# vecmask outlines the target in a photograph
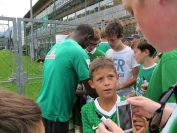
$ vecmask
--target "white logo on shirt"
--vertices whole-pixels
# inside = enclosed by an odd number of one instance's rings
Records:
[[[56,55],[55,54],[56,48],[52,50],[50,54],[46,56],[46,59],[55,59]]]
[[[99,127],[97,125],[96,128],[93,124],[92,129],[95,130]]]
[[[89,68],[90,63],[90,59],[88,59],[86,61]]]

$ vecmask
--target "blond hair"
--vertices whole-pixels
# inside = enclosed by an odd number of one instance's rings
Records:
[[[93,27],[94,32],[94,36],[93,40],[100,40],[101,38],[100,34],[100,30],[97,28]]]
[[[101,29],[101,38],[105,38],[106,40],[105,28]]]

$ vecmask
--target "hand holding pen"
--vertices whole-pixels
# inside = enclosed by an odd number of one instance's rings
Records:
[[[147,89],[149,83],[147,81],[143,76],[143,84],[141,86],[141,90],[145,93]]]
[[[122,129],[118,127],[118,125],[114,123],[114,122],[109,119],[107,119],[100,113],[96,111],[97,116],[99,117],[102,122],[103,123],[100,123],[97,130],[96,129],[96,133],[123,133],[123,130]]]
[[[106,129],[105,124],[103,122],[98,125],[98,130],[97,128],[96,133],[124,133],[122,129],[115,123],[111,120],[110,119],[106,119],[106,122],[109,129]]]

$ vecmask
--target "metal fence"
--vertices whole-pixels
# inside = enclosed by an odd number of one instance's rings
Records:
[[[10,90],[26,96],[31,98],[36,99],[38,95],[41,88],[42,80],[43,59],[52,46],[56,43],[55,38],[56,34],[63,34],[67,35],[70,32],[75,30],[79,23],[71,22],[64,22],[52,20],[42,20],[22,18],[18,18],[0,17],[0,58],[1,65],[0,66],[0,88],[2,88]],[[135,28],[136,22],[132,19],[121,19],[124,23],[125,28],[124,33],[127,36],[135,32]],[[91,25],[95,27],[99,27],[99,25]]]
[[[74,23],[62,22],[51,20],[42,20],[32,19],[18,18],[0,17],[0,21],[1,23],[0,27],[0,31],[3,35],[1,33],[2,40],[7,40],[6,43],[2,41],[3,49],[0,50],[0,63],[1,61],[0,70],[0,88],[2,88],[10,90],[26,96],[31,98],[36,99],[38,95],[41,88],[42,78],[42,72],[43,64],[42,60],[38,60],[43,52],[43,58],[50,49],[55,43],[55,34],[68,34],[68,32],[73,31],[79,24]],[[8,26],[4,27],[8,22]]]

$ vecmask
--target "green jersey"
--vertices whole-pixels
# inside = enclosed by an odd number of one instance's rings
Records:
[[[58,44],[55,44],[48,53],[45,59],[44,63],[42,81],[42,87],[39,96],[37,100],[42,110],[42,116],[47,119],[52,121],[56,121],[65,122],[69,120],[71,111],[72,111],[73,106],[74,102],[74,98],[76,89],[79,82],[85,80],[89,78],[89,75],[87,62],[88,56],[84,49],[75,41],[71,39],[68,39]]]
[[[104,53],[96,48],[95,52],[92,54],[93,53],[88,53],[89,59],[90,57],[90,62],[91,62],[96,58],[100,56],[105,56],[105,53]]]
[[[177,82],[177,75],[176,77],[177,69],[176,70],[177,62],[177,49],[170,52],[166,53],[163,54],[150,80],[147,90],[145,94],[145,97],[149,98],[154,101],[158,102],[159,99],[162,93],[164,92],[171,86]],[[168,102],[171,103],[176,103],[175,97],[176,96],[172,95],[169,100]]]
[[[153,66],[146,68],[142,65],[140,67],[137,79],[135,90],[137,96],[144,96],[144,94],[141,89],[141,85],[145,83],[145,82],[149,82],[153,72],[157,65],[156,62]]]
[[[108,112],[101,108],[99,104],[97,98],[96,100],[88,103],[83,106],[81,112],[82,116],[83,130],[84,133],[95,133],[95,131],[98,127],[99,123],[101,123],[102,122],[98,116],[97,115],[95,111],[99,112],[100,113],[106,118],[108,118],[112,120],[116,123],[118,123],[117,120],[116,107],[116,103],[114,106],[111,111]],[[120,97],[118,97],[117,99],[117,103],[118,102],[126,100],[126,98]]]
[[[175,133],[177,130],[177,116],[172,123],[168,133]]]
[[[111,48],[109,44],[107,43],[109,42],[102,42],[98,44],[97,49],[101,50],[102,52],[106,53],[108,49],[109,50]]]

